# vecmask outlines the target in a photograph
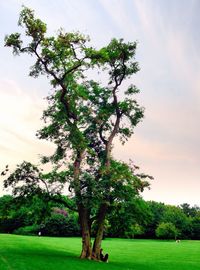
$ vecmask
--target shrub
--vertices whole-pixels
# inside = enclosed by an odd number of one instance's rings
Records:
[[[76,215],[71,215],[66,217],[60,214],[55,214],[55,213],[50,217],[49,217],[43,225],[42,232],[43,235],[54,236],[79,236],[80,234],[80,228],[78,223],[78,219]]]
[[[21,227],[13,231],[14,234],[23,235],[37,235],[40,230],[40,226],[38,225],[33,225],[29,226]]]
[[[165,223],[164,222],[159,224],[156,230],[156,235],[158,238],[165,239],[176,239],[177,235],[178,235],[178,231],[175,226],[174,224],[170,223],[171,222]]]
[[[60,214],[66,217],[68,216],[68,214],[66,210],[56,207],[53,208],[53,213],[58,214]]]
[[[197,216],[193,218],[192,221],[192,239],[200,240],[200,217]]]
[[[1,218],[0,221],[0,233],[12,233],[12,232],[20,227],[25,226],[24,221],[19,218]]]
[[[138,224],[133,224],[133,226],[132,224],[126,232],[125,230],[124,237],[127,238],[136,238],[134,237],[140,236],[144,234],[144,228]]]

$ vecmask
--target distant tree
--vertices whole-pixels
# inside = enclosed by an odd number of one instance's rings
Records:
[[[180,236],[180,237],[185,238],[188,236],[190,237],[191,231],[191,221],[185,214],[181,208],[177,206],[167,205],[165,206],[165,210],[161,219],[162,222],[172,223],[178,229]]]
[[[12,196],[8,195],[3,195],[5,196],[0,197],[0,232],[3,233],[11,233],[17,228],[24,225],[26,222],[26,218],[24,214],[23,215],[23,210],[19,211]]]
[[[191,223],[191,238],[194,239],[198,239],[199,241],[200,237],[200,211],[199,209],[196,213],[196,215],[192,218]]]
[[[144,227],[142,226],[137,223],[136,223],[134,224],[133,224],[129,227],[127,231],[125,231],[125,237],[128,238],[132,238],[141,237],[144,233]]]
[[[6,218],[10,216],[10,213],[13,208],[14,210],[13,197],[10,195],[5,195],[1,197],[0,198],[0,218]]]
[[[75,215],[65,216],[61,214],[57,214],[53,213],[50,217],[47,218],[44,224],[42,224],[42,229],[41,227],[42,235],[55,236],[79,236],[80,234],[80,228],[78,222],[78,217]]]
[[[163,216],[165,209],[165,204],[160,202],[151,201],[147,201],[149,202],[146,202],[148,206],[149,210],[149,216],[146,228],[145,229],[145,236],[148,238],[154,238],[156,237],[155,233],[156,229],[158,226],[162,221]]]
[[[27,221],[27,217],[24,211],[24,208],[18,208],[13,197],[9,195],[5,195],[2,197],[0,197],[0,232],[7,233],[11,233],[16,229],[20,227],[25,225]]]
[[[178,232],[177,228],[173,224],[169,222],[166,223],[162,222],[164,223],[159,224],[156,230],[156,235],[158,238],[165,239],[176,239],[177,235],[178,237]]]
[[[198,211],[200,211],[199,207],[198,206],[194,206],[192,207],[187,203],[183,203],[185,204],[181,204],[180,207],[183,211],[186,216],[189,217],[195,217]]]
[[[51,207],[53,206],[51,202],[47,202],[37,196],[33,196],[28,198],[13,198],[15,197],[8,195],[4,195],[6,196],[0,197],[0,231],[3,232],[8,232],[12,233],[12,231],[17,229],[20,227],[28,226],[34,224],[39,224],[44,221],[45,216],[49,215],[51,212]]]
[[[108,235],[112,237],[119,237],[132,238],[138,235],[142,236],[145,232],[145,228],[148,223],[151,216],[147,203],[141,198],[133,198],[131,202],[131,200],[125,204],[116,202],[110,210],[110,212],[108,215],[109,228],[108,229]]]
[[[105,220],[108,209],[116,201],[125,201],[137,195],[150,184],[146,181],[148,175],[136,173],[136,167],[115,160],[112,156],[113,140],[118,136],[123,144],[133,134],[135,126],[142,120],[144,112],[133,96],[140,91],[132,84],[126,88],[124,82],[139,70],[138,63],[134,60],[136,48],[136,43],[126,43],[122,40],[113,39],[108,45],[98,50],[90,47],[88,38],[79,33],[66,33],[61,29],[56,37],[46,37],[47,26],[41,20],[34,17],[34,13],[31,9],[24,7],[21,12],[18,25],[24,28],[26,37],[23,41],[19,33],[11,34],[5,38],[5,46],[12,47],[15,55],[26,53],[36,58],[35,64],[31,67],[30,76],[37,77],[42,74],[48,77],[54,89],[48,97],[49,107],[44,111],[43,118],[46,124],[37,134],[39,138],[53,141],[57,147],[54,154],[50,157],[43,157],[42,163],[52,162],[53,166],[52,172],[45,174],[35,166],[26,162],[22,163],[17,169],[5,182],[5,187],[12,186],[14,194],[24,196],[35,193],[58,197],[67,182],[74,197],[82,232],[82,247],[81,258],[91,258],[99,260]],[[104,74],[104,84],[88,79],[90,70],[96,70],[96,73]],[[91,242],[91,226],[94,219],[98,223],[93,248]],[[42,183],[44,188],[40,188]],[[23,182],[22,186],[18,185]]]

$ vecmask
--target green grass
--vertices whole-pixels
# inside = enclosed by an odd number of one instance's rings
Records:
[[[163,270],[200,270],[200,241],[182,241],[178,244],[173,241],[139,240],[113,239],[107,239],[103,241],[103,247],[106,252],[109,252],[109,263],[101,263],[90,261],[81,260],[78,258],[81,246],[81,242],[79,238],[63,238],[37,237],[9,235],[0,235],[0,270],[77,270],[81,269],[94,270],[108,269],[109,270]]]

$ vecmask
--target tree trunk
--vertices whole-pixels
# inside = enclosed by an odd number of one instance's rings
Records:
[[[102,203],[102,205],[100,207],[97,222],[98,227],[97,229],[96,236],[94,241],[92,253],[93,259],[100,260],[100,253],[101,245],[103,236],[104,228],[104,224],[106,215],[107,207],[108,209],[108,204],[106,203]]]
[[[80,257],[81,259],[88,258],[86,259],[91,259],[92,255],[91,239],[90,230],[88,215],[88,212],[86,208],[85,209],[83,205],[80,205],[79,208],[79,216],[81,228],[82,236],[82,249]]]
[[[82,240],[82,249],[81,253],[80,258],[85,259],[83,258],[91,259],[92,255],[91,239],[90,232],[91,230],[89,220],[89,216],[87,208],[85,208],[82,202],[81,188],[80,183],[79,177],[80,173],[80,168],[82,160],[84,156],[84,152],[83,150],[77,152],[77,156],[74,162],[74,180],[75,188],[74,188],[76,196],[76,201],[78,208],[79,220],[81,228]]]

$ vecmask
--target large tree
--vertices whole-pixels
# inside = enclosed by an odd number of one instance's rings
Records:
[[[126,87],[129,78],[139,70],[138,64],[135,60],[136,42],[126,43],[122,40],[113,39],[107,46],[96,50],[89,43],[89,38],[77,32],[70,33],[59,30],[57,36],[48,37],[46,24],[39,19],[35,18],[34,13],[31,9],[23,7],[19,19],[19,26],[23,27],[27,37],[22,40],[20,33],[11,34],[5,38],[5,46],[12,47],[15,55],[26,53],[36,58],[35,64],[31,67],[30,76],[35,77],[46,75],[50,80],[53,90],[47,98],[48,102],[48,107],[43,114],[45,125],[36,135],[41,139],[51,140],[56,146],[56,152],[51,156],[42,158],[43,163],[50,162],[54,165],[51,172],[45,174],[33,165],[26,162],[20,165],[15,172],[11,174],[5,182],[5,186],[12,186],[15,194],[20,194],[24,196],[33,192],[33,190],[41,191],[41,182],[49,195],[58,195],[67,182],[70,191],[75,200],[76,210],[78,211],[82,234],[82,247],[81,258],[91,258],[99,260],[105,219],[108,209],[113,203],[125,201],[137,196],[143,189],[149,185],[146,179],[147,175],[136,173],[136,167],[114,159],[112,155],[113,143],[114,138],[118,137],[123,144],[133,133],[135,126],[142,120],[144,112],[133,96],[140,91],[132,84]],[[93,246],[91,244],[91,225],[94,220],[97,225],[96,234]],[[103,83],[99,82],[98,74],[103,79]],[[20,181],[24,183],[20,186]],[[95,79],[91,79],[92,75]]]

